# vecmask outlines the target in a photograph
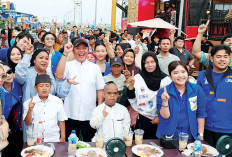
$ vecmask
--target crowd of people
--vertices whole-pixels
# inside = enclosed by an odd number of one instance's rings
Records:
[[[218,139],[223,135],[232,136],[232,103],[231,99],[232,85],[231,55],[232,47],[232,34],[226,34],[222,39],[221,45],[217,45],[202,49],[201,44],[207,43],[203,37],[208,25],[202,24],[198,29],[198,34],[191,53],[184,48],[184,37],[175,37],[175,30],[171,30],[170,37],[159,37],[155,35],[143,38],[143,33],[132,34],[126,30],[118,36],[117,31],[107,32],[100,30],[89,30],[85,32],[79,32],[77,27],[73,26],[71,34],[64,30],[57,32],[56,23],[50,31],[40,30],[36,41],[25,28],[25,23],[22,18],[22,28],[13,28],[9,21],[7,38],[2,38],[2,42],[9,44],[9,48],[5,48],[3,43],[0,52],[0,72],[1,122],[0,129],[3,133],[4,140],[8,139],[9,144],[2,152],[4,156],[20,156],[23,144],[27,139],[27,134],[33,134],[36,140],[39,122],[43,122],[44,130],[44,142],[66,142],[73,129],[75,130],[80,139],[87,142],[95,141],[95,134],[104,134],[104,142],[113,137],[122,138],[124,133],[137,129],[144,129],[144,139],[157,139],[164,135],[171,135],[178,140],[180,131],[189,134],[189,140],[193,140],[198,137],[215,147]],[[189,71],[194,64],[194,57],[208,69],[198,73],[197,85],[189,82]]]

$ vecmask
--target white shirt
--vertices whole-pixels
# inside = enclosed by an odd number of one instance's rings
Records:
[[[132,46],[130,47],[134,47],[136,44],[134,40],[133,39],[129,40],[127,38],[127,42]]]
[[[38,94],[32,98],[34,103],[35,101],[35,105],[32,112],[32,124],[28,126],[27,131],[31,133],[32,132],[32,128],[33,130],[33,134],[35,139],[36,139],[39,121],[43,121],[44,131],[44,142],[59,142],[60,140],[60,129],[58,125],[58,122],[67,120],[67,117],[64,111],[63,104],[62,100],[59,98],[55,96],[50,94],[45,102],[45,103],[39,98]],[[30,99],[25,102],[24,101],[23,108],[24,110],[23,115],[23,119],[24,121],[28,112]],[[33,125],[34,125],[34,129],[33,129]]]
[[[106,103],[103,103],[95,108],[92,115],[90,122],[91,127],[95,129],[97,129],[97,133],[105,135],[104,136],[104,140],[105,142],[109,140],[110,138],[115,137],[123,138],[123,133],[129,132],[130,124],[130,116],[128,112],[127,108],[120,104],[116,103],[113,107],[109,107],[104,104]],[[102,111],[103,111],[105,106],[106,106],[106,110],[108,113],[109,114],[105,117],[103,116]],[[92,140],[94,142],[95,140],[95,136]]]
[[[75,60],[69,62],[68,63],[67,61],[64,76],[66,78],[72,78],[77,75],[75,81],[79,83],[78,85],[72,85],[68,94],[66,98],[65,96],[64,107],[65,111],[68,117],[69,118],[82,121],[90,120],[93,111],[96,106],[96,96],[97,90],[101,90],[104,89],[104,85],[105,85],[103,77],[100,70],[99,66],[86,60],[85,62],[81,63]]]
[[[132,99],[128,99],[131,105],[134,110],[139,112],[142,115],[152,120],[157,116],[157,95],[158,89],[157,91],[153,91],[148,88],[144,80],[140,74],[136,74],[134,78],[135,80],[134,89],[135,87],[135,93],[136,97]],[[172,82],[170,78],[167,76],[161,80],[160,87],[161,88],[162,88]]]

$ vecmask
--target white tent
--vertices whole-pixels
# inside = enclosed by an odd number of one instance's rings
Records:
[[[150,28],[159,28],[170,29],[174,29],[172,28],[178,29],[178,28],[163,20],[159,18],[154,18],[154,19],[143,21],[136,22],[132,23],[127,23],[133,26],[147,27]]]

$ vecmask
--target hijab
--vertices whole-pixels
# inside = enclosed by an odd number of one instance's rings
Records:
[[[138,74],[140,70],[135,64],[135,55],[134,50],[130,48],[126,48],[123,53],[122,57],[122,61],[123,59],[128,52],[132,52],[134,55],[134,62],[130,65],[126,65],[128,70],[128,72],[129,70],[131,74],[133,69],[134,71],[134,75]],[[124,65],[125,67],[125,62]]]
[[[10,59],[11,53],[14,48],[18,49],[21,55],[21,58],[23,58],[23,53],[20,48],[18,48],[17,46],[13,46],[11,47],[7,50],[7,54],[8,64],[12,71],[15,73],[15,67],[18,65],[16,64]]]
[[[166,74],[161,71],[159,66],[157,57],[156,56],[153,51],[149,51],[145,53],[142,56],[141,64],[142,70],[141,69],[140,74],[144,80],[147,86],[150,90],[155,91],[159,90],[160,86],[160,84],[161,80],[167,76]],[[152,72],[150,73],[146,71],[145,66],[145,61],[149,56],[153,57],[156,63],[156,69]]]

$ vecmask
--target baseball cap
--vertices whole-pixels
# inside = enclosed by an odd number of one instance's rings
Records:
[[[75,40],[73,44],[74,46],[75,47],[76,47],[80,44],[85,44],[88,48],[88,44],[86,40],[81,38],[80,38],[76,40]]]
[[[110,66],[118,65],[122,66],[123,64],[122,59],[118,57],[114,57],[112,58],[111,58],[110,62]]]

